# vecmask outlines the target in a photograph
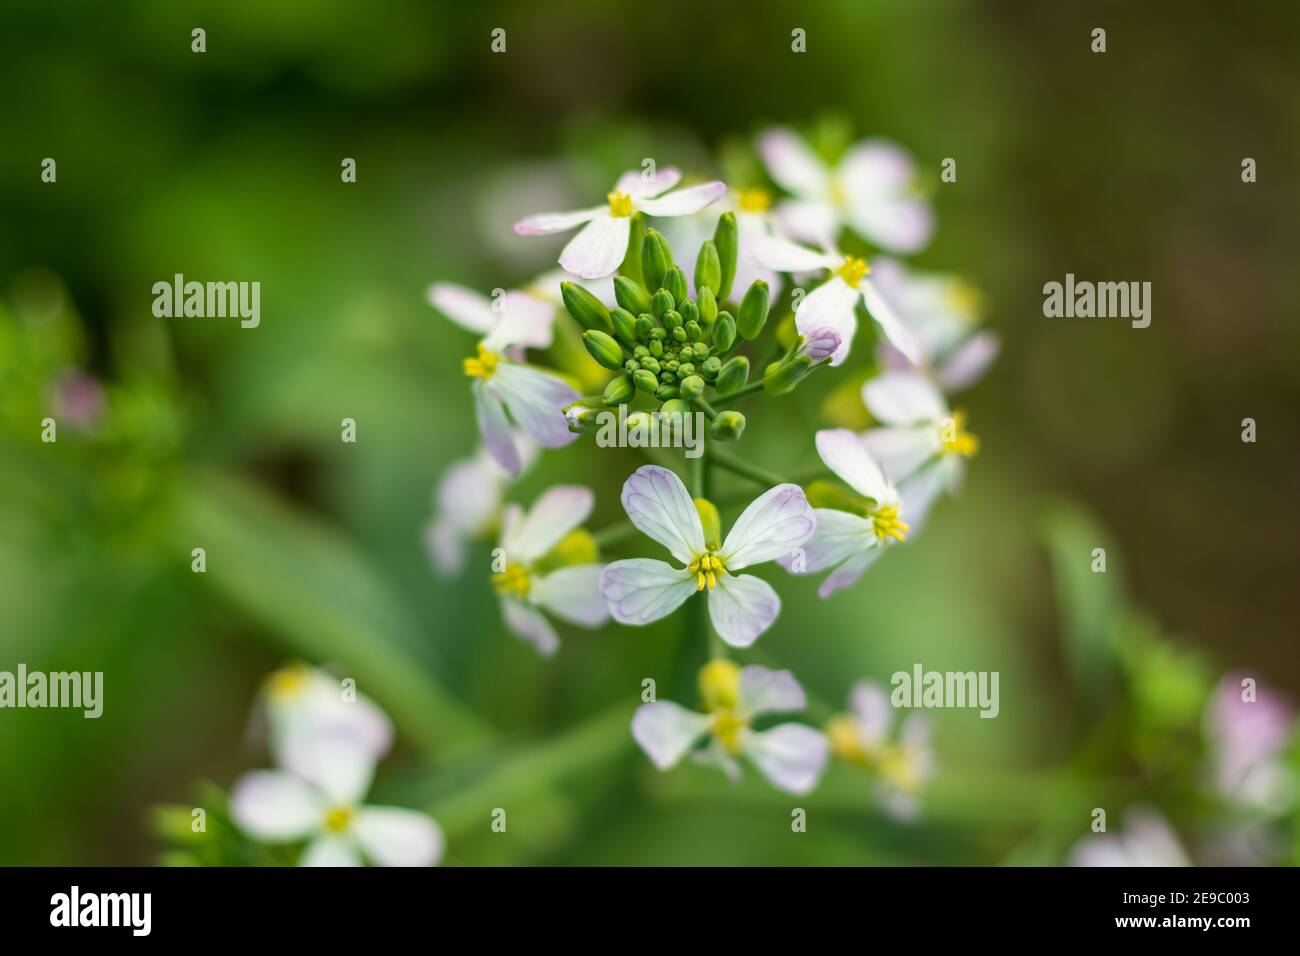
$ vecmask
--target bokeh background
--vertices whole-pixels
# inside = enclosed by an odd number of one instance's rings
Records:
[[[402,741],[377,782],[382,797],[433,810],[449,833],[452,863],[1059,863],[1095,808],[1155,804],[1186,838],[1223,812],[1195,795],[1204,695],[1221,673],[1239,668],[1296,697],[1299,327],[1296,305],[1300,38],[1287,5],[1048,4],[993,2],[686,4],[225,1],[220,3],[5,3],[0,19],[0,561],[0,668],[104,670],[105,716],[94,722],[68,711],[0,711],[0,864],[148,864],[164,851],[150,808],[189,802],[267,760],[247,716],[262,677],[288,659],[335,665],[394,715]],[[853,680],[911,668],[1001,671],[1001,716],[939,713],[936,740],[942,768],[919,822],[902,826],[876,810],[860,773],[835,766],[816,795],[797,800],[696,767],[659,776],[625,730],[644,676],[657,676],[662,696],[686,699],[705,649],[686,646],[681,615],[651,629],[564,630],[560,656],[546,662],[501,628],[483,544],[462,581],[435,577],[421,542],[439,473],[474,448],[476,433],[460,361],[473,342],[423,301],[432,280],[511,288],[553,264],[559,244],[513,237],[509,222],[530,211],[588,205],[645,155],[701,176],[743,169],[754,132],[773,122],[794,124],[824,143],[880,134],[907,146],[930,177],[940,229],[916,265],[961,273],[984,289],[1004,351],[988,379],[962,399],[983,442],[962,498],[942,503],[924,534],[828,603],[809,580],[779,580],[786,610],[758,647],[794,670],[819,702],[839,707]],[[814,464],[811,438],[837,382],[829,374],[751,419],[743,450],[759,462]],[[242,331],[233,320],[154,318],[151,285],[172,276],[262,282],[261,328]],[[1042,285],[1065,276],[1153,283],[1153,324],[1043,318]],[[596,528],[618,519],[617,486],[639,459],[585,442],[546,457],[511,494],[523,503],[557,480],[597,488]],[[61,418],[58,444],[41,444],[39,420],[78,396],[90,404],[85,429]],[[73,369],[102,382],[106,404],[95,416],[95,393],[67,386]],[[509,835],[489,834],[489,812],[509,809]],[[790,833],[791,806],[809,809],[809,833]],[[1090,550],[1108,548],[1108,574],[1089,574]],[[958,182],[938,183],[940,159],[957,158]],[[190,573],[190,548],[207,548],[208,573]],[[1258,161],[1259,183],[1240,182],[1242,157]],[[1094,26],[1108,29],[1108,52],[1089,52]],[[341,158],[357,159],[358,182],[340,183]],[[341,418],[358,421],[356,445],[339,441]],[[57,159],[58,184],[40,182],[42,158]],[[792,28],[807,30],[808,53],[790,53]],[[193,27],[207,29],[207,53],[189,51]],[[507,29],[507,53],[489,52],[494,27]],[[1241,443],[1242,418],[1258,422],[1258,442]]]

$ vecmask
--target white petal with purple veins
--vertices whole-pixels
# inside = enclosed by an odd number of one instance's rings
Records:
[[[729,571],[733,572],[749,566],[789,555],[813,534],[815,523],[813,512],[800,486],[792,484],[782,484],[771,489],[752,502],[736,521],[723,543],[720,553]]]
[[[708,592],[708,603],[711,620],[720,637],[731,646],[748,648],[773,623],[779,613],[781,605],[778,595],[766,581],[750,575],[722,574],[717,581],[717,586]]]

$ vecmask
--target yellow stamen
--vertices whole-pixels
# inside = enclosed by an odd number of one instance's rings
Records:
[[[878,771],[882,777],[906,793],[914,794],[921,788],[922,780],[913,753],[905,747],[895,746],[884,749],[877,762]]]
[[[835,274],[841,278],[851,287],[856,288],[863,278],[870,273],[870,269],[865,259],[852,256],[846,256],[842,265],[835,270]]]
[[[974,286],[960,279],[952,279],[946,284],[945,295],[950,306],[956,314],[966,321],[975,321],[984,310],[984,298],[981,292]]]
[[[464,373],[470,377],[480,377],[486,380],[495,373],[499,360],[498,354],[489,350],[480,343],[477,349],[477,358],[467,358],[463,360]]]
[[[275,671],[269,678],[267,685],[268,692],[273,698],[283,701],[295,698],[306,688],[310,675],[310,668],[303,664],[293,664]]]
[[[772,195],[768,190],[756,187],[741,189],[736,192],[736,203],[739,209],[744,212],[755,213],[765,212],[772,204]]]
[[[720,556],[710,553],[697,556],[686,569],[696,577],[697,591],[702,590],[706,587],[711,590],[717,586],[717,576],[726,572],[725,564]]]
[[[721,709],[714,712],[713,717],[712,732],[728,753],[734,756],[738,755],[742,752],[741,743],[743,733],[749,728],[749,722],[737,715],[733,710]]]
[[[611,216],[618,218],[631,216],[633,212],[632,197],[627,193],[620,190],[608,192],[607,197],[609,203]]]
[[[341,834],[348,829],[355,815],[353,808],[343,805],[338,805],[327,810],[323,821],[324,829],[333,834]]]
[[[899,506],[886,506],[871,512],[876,537],[883,543],[888,537],[900,542],[905,540],[909,526],[898,518]]]
[[[826,724],[825,731],[832,754],[839,759],[865,767],[869,764],[870,756],[859,735],[855,719],[846,713],[834,717]]]
[[[504,570],[491,576],[492,584],[499,597],[526,597],[530,589],[530,576],[522,565],[515,563],[508,563]]]
[[[951,416],[942,422],[940,430],[942,449],[944,453],[960,455],[964,457],[971,457],[978,451],[979,443],[977,436],[965,430],[967,416],[964,410],[957,409],[953,412]]]
[[[740,668],[734,662],[719,658],[711,661],[699,671],[698,680],[701,697],[707,710],[734,709],[738,704],[739,682]]]

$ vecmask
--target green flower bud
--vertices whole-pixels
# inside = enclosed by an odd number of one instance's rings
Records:
[[[688,299],[677,304],[677,310],[680,314],[684,323],[688,324],[693,321],[698,322],[700,318],[699,310],[697,304],[692,300]]]
[[[725,363],[720,369],[715,386],[720,394],[729,394],[742,388],[747,383],[750,367],[748,358],[741,356],[736,356]]]
[[[665,371],[658,374],[661,384],[675,384],[677,381],[677,377],[676,373],[669,371]]]
[[[634,386],[626,375],[621,375],[609,381],[603,391],[603,400],[607,406],[614,407],[626,403],[631,400],[635,392]]]
[[[639,359],[643,358],[649,355],[649,349],[644,345],[637,345],[633,350],[633,354],[634,358]]]
[[[637,343],[636,320],[633,314],[622,308],[610,309],[611,322],[615,333],[619,339],[630,347],[634,347]]]
[[[653,394],[659,386],[659,382],[654,374],[644,369],[640,369],[633,373],[633,381],[636,388],[641,391]]]
[[[585,347],[594,360],[606,369],[619,370],[623,368],[624,356],[623,349],[613,337],[603,332],[594,330],[589,330],[582,333],[582,340]]]
[[[855,494],[835,483],[824,480],[814,480],[806,486],[806,497],[810,505],[815,508],[825,508],[843,511],[863,517],[867,516],[874,505],[874,501]]]
[[[663,343],[660,338],[653,338],[648,347],[651,355],[655,357],[659,357],[663,355],[664,351]],[[655,330],[659,332],[663,330]]]
[[[653,316],[647,312],[639,315],[636,320],[636,333],[639,340],[643,340],[649,337],[655,327]]]
[[[715,551],[721,549],[722,543],[719,512],[714,504],[706,499],[702,498],[693,499],[704,533],[704,540],[706,548]]]
[[[675,305],[676,300],[672,293],[665,289],[661,288],[654,295],[651,300],[651,311],[656,319],[662,319],[665,313],[673,309]]]
[[[664,340],[667,336],[667,331],[661,327],[655,327],[650,334],[651,340]]]
[[[710,240],[703,243],[697,258],[695,273],[695,283],[697,290],[707,287],[716,293],[720,286],[721,267],[717,250],[713,242]]]
[[[716,356],[711,356],[702,363],[700,370],[700,374],[708,381],[714,381],[720,372],[722,364],[721,360]]]
[[[664,402],[659,411],[661,417],[673,417],[685,414],[690,414],[693,410],[691,405],[686,401],[680,398],[673,398]]]
[[[710,346],[702,341],[693,345],[691,351],[691,357],[698,361],[702,361],[709,357],[711,350]]]
[[[732,409],[718,413],[710,426],[710,434],[716,439],[722,441],[735,441],[741,437],[746,423],[745,416],[741,413]]]
[[[767,319],[770,305],[770,292],[767,283],[762,280],[756,280],[747,291],[742,301],[737,318],[737,330],[741,336],[748,340],[754,340],[761,331]]]
[[[693,364],[688,362],[686,363],[680,364],[678,370],[680,375],[687,376],[694,374],[695,368]]]
[[[629,373],[634,372],[641,367],[639,359],[630,359],[623,363],[623,369]]]
[[[719,313],[712,330],[712,339],[714,347],[718,352],[723,353],[728,352],[735,343],[736,337],[736,323],[730,314],[724,311]]]
[[[688,291],[686,284],[686,273],[675,265],[664,274],[664,288],[673,294],[673,302],[685,302]]]
[[[681,315],[673,309],[669,309],[663,313],[661,320],[664,327],[670,331],[681,326],[683,322]]]
[[[670,359],[665,362],[663,367],[672,372],[677,372],[681,363],[676,359]]]
[[[648,357],[641,361],[641,368],[656,375],[660,374],[661,368],[659,363],[654,357]]]
[[[620,307],[635,316],[650,311],[650,295],[641,285],[634,280],[625,276],[616,276],[614,280],[615,297]]]
[[[726,301],[731,292],[738,256],[738,229],[734,213],[728,212],[721,216],[716,227],[713,241],[719,260],[720,276],[719,285],[715,292],[718,301]]]
[[[698,322],[691,321],[685,324],[685,327],[688,339],[692,342],[699,342],[702,338],[704,333]]]
[[[702,325],[707,329],[714,323],[718,314],[718,308],[716,299],[711,290],[706,286],[697,293],[698,306]]]
[[[596,330],[608,333],[614,331],[608,310],[592,293],[581,286],[571,282],[561,282],[562,299],[567,310],[579,325],[588,330]]]
[[[648,290],[655,291],[663,287],[665,274],[673,267],[673,262],[670,247],[662,235],[654,229],[648,229],[642,243],[641,260],[645,286]]]
[[[643,436],[642,443],[649,443],[650,437],[657,433],[657,422],[654,416],[645,411],[638,411],[627,416],[626,424],[629,434],[636,432]]]
[[[671,336],[673,340],[679,343],[687,342],[687,334],[684,328],[680,326],[678,326],[671,329]]]
[[[562,410],[570,432],[584,434],[594,433],[600,429],[601,410],[584,403],[575,403]]]
[[[703,378],[697,375],[692,374],[684,378],[681,383],[681,394],[684,399],[691,400],[698,398],[703,394],[706,384]]]
[[[792,360],[776,362],[768,366],[764,375],[764,390],[771,395],[781,395],[792,391],[811,371],[814,365],[813,361],[808,355],[797,355]]]
[[[663,402],[672,399],[676,399],[679,395],[679,387],[674,384],[662,384],[655,392],[655,397]]]

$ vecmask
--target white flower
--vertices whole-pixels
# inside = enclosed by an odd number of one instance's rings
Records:
[[[757,147],[774,181],[796,197],[777,207],[777,220],[786,233],[817,244],[830,244],[837,236],[840,226],[845,224],[880,247],[899,253],[911,253],[923,248],[933,232],[933,217],[929,205],[913,191],[915,171],[910,157],[896,145],[882,140],[861,141],[850,148],[836,168],[829,168],[799,136],[787,128],[773,128],[760,136]]]
[[[882,427],[867,430],[861,437],[870,454],[899,489],[907,503],[906,519],[916,532],[937,498],[944,490],[955,494],[964,479],[967,459],[978,451],[978,438],[966,430],[966,414],[963,410],[950,411],[943,395],[929,379],[916,372],[892,371],[866,382],[862,391],[863,402]]]
[[[1300,782],[1286,759],[1286,748],[1296,731],[1296,713],[1287,699],[1269,687],[1257,686],[1253,699],[1243,700],[1242,672],[1226,674],[1214,690],[1204,716],[1204,731],[1209,747],[1215,790],[1230,802],[1271,815],[1281,815],[1294,807],[1300,794]]]
[[[491,299],[471,289],[452,283],[439,282],[430,286],[426,293],[427,300],[459,326],[481,337],[484,348],[499,352],[511,347],[544,349],[551,345],[556,308],[553,302],[530,292],[513,290]]]
[[[504,495],[510,476],[484,448],[480,447],[473,457],[453,462],[444,473],[434,493],[435,516],[425,527],[425,545],[431,561],[441,575],[450,576],[459,574],[463,568],[467,541],[486,535],[497,526]],[[526,470],[537,457],[537,445],[524,434],[513,431],[512,442],[520,453],[522,469]]]
[[[631,734],[659,770],[671,769],[707,735],[709,746],[695,754],[698,760],[719,766],[734,780],[740,775],[737,757],[746,756],[774,786],[795,794],[806,794],[814,788],[826,763],[828,747],[825,737],[810,727],[795,723],[784,723],[762,731],[752,730],[753,719],[765,713],[802,710],[806,705],[804,692],[789,670],[775,671],[758,666],[739,667],[728,660],[713,660],[700,671],[700,688],[706,713],[694,712],[668,700],[642,704],[633,717]]]
[[[872,276],[878,293],[917,341],[921,363],[944,392],[952,393],[971,386],[983,375],[998,353],[1000,346],[996,334],[978,329],[983,309],[980,293],[965,282],[953,276],[914,272],[895,260],[880,256],[872,262]],[[886,343],[882,343],[879,350],[881,364],[890,368],[903,368],[912,364]]]
[[[526,514],[518,505],[508,505],[504,511],[500,546],[505,564],[492,575],[506,625],[514,634],[532,643],[541,654],[549,656],[558,649],[558,637],[543,610],[571,623],[593,629],[606,623],[609,614],[599,588],[601,565],[595,561],[595,545],[588,534],[573,531],[589,516],[593,505],[593,492],[582,486],[564,485],[551,488],[540,497]],[[554,564],[558,559],[560,566],[552,568],[544,559]],[[557,546],[563,554],[555,555]]]
[[[277,671],[267,679],[262,696],[268,723],[270,750],[277,765],[305,777],[318,773],[322,761],[346,745],[371,761],[378,761],[391,747],[393,732],[391,723],[381,709],[353,687],[346,690],[340,680],[325,672],[296,662]]]
[[[767,281],[773,301],[779,297],[783,285],[779,273],[763,266],[755,259],[754,249],[757,241],[773,233],[767,210],[772,198],[765,189],[746,189],[731,192],[706,212],[687,217],[680,217],[659,227],[687,277],[689,295],[695,297],[694,266],[703,243],[713,238],[719,216],[729,211],[736,215],[738,247],[731,297],[738,301],[754,281]]]
[[[560,285],[564,282],[570,282],[583,287],[609,308],[615,307],[617,303],[615,293],[614,279],[612,275],[593,279],[586,279],[562,269],[556,268],[540,274],[527,285],[526,292],[550,303],[557,309],[564,308]]]
[[[664,167],[649,178],[639,171],[626,172],[608,194],[606,204],[572,212],[536,214],[515,223],[515,233],[524,236],[549,235],[583,225],[582,229],[564,248],[558,263],[568,271],[589,280],[613,274],[625,257],[629,241],[631,218],[637,211],[654,217],[674,217],[694,214],[719,198],[727,191],[724,183],[716,181],[668,193],[681,179],[681,173],[673,167]]]
[[[1122,831],[1115,833],[1094,833],[1081,838],[1074,846],[1069,855],[1068,865],[1078,867],[1184,867],[1191,865],[1177,837],[1164,819],[1153,810],[1143,807],[1128,810]]]
[[[903,505],[898,492],[869,454],[860,437],[845,428],[817,431],[815,439],[818,452],[825,465],[847,484],[857,496],[845,494],[839,504],[854,510],[839,508],[815,508],[816,529],[799,554],[782,557],[778,562],[793,574],[809,574],[834,569],[819,587],[819,594],[823,598],[855,582],[881,555],[892,542],[904,540],[909,529],[903,518]]]
[[[358,866],[367,861],[380,866],[432,866],[441,859],[445,844],[442,831],[431,817],[409,809],[359,805],[370,784],[375,760],[345,740],[335,740],[326,735],[319,746],[323,759],[306,775],[273,770],[246,773],[231,790],[230,811],[235,824],[257,840],[279,843],[309,841],[299,866]]]
[[[831,360],[831,365],[839,365],[847,358],[857,326],[856,307],[860,299],[889,342],[912,362],[919,362],[921,355],[916,340],[894,314],[868,277],[871,271],[864,259],[843,255],[830,246],[818,252],[781,238],[767,237],[754,241],[754,257],[760,264],[781,272],[806,273],[829,270],[830,277],[800,301],[795,311],[796,327],[804,336],[821,327],[830,327],[841,335],[841,343]]]
[[[810,537],[814,528],[813,514],[801,488],[792,484],[777,485],[749,504],[722,543],[707,540],[699,511],[679,478],[671,471],[657,466],[641,466],[625,483],[620,500],[636,528],[669,549],[682,568],[654,559],[617,560],[606,567],[599,582],[613,618],[623,624],[644,625],[669,615],[697,591],[708,589],[708,607],[715,630],[726,643],[740,647],[749,646],[772,624],[780,610],[780,599],[769,584],[755,576],[735,574],[741,569],[790,554]]]
[[[826,729],[831,751],[835,757],[868,769],[877,775],[876,798],[890,815],[901,820],[914,820],[920,811],[919,793],[935,773],[935,761],[930,742],[930,726],[927,718],[920,714],[909,715],[900,724],[896,740],[890,740],[894,714],[887,692],[877,682],[864,680],[855,685],[850,697],[851,713],[839,715],[831,720]]]

